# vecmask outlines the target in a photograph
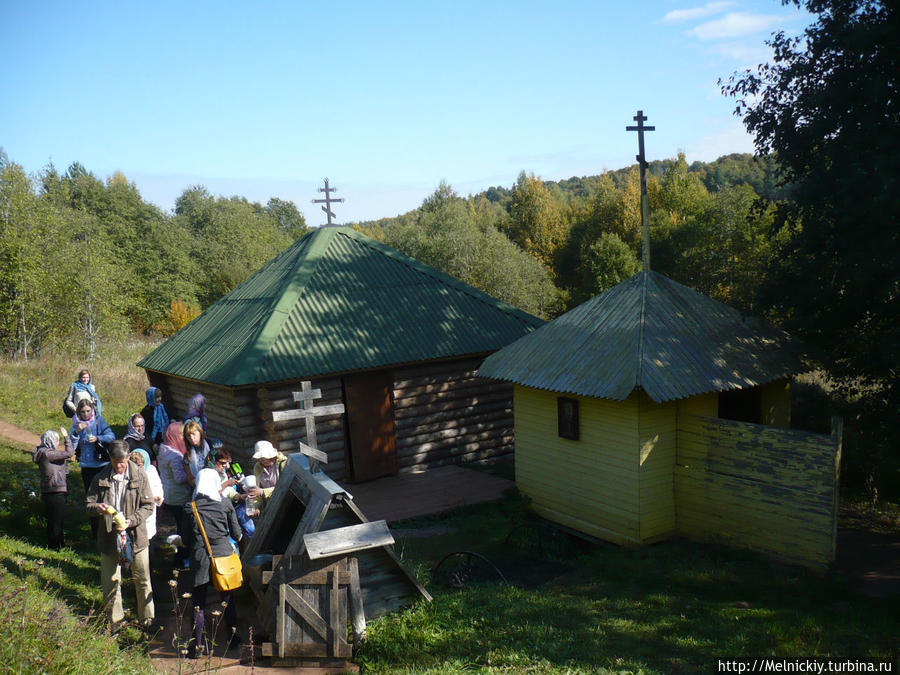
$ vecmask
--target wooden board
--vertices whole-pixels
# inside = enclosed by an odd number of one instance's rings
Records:
[[[362,550],[394,544],[394,540],[384,520],[373,522],[306,534],[304,538],[307,556],[312,560],[346,554]]]

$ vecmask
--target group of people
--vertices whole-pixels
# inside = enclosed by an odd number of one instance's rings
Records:
[[[191,656],[204,641],[206,596],[211,579],[211,560],[201,529],[205,531],[213,557],[225,556],[241,547],[255,530],[253,518],[272,493],[287,459],[267,441],[257,441],[252,458],[257,460],[252,476],[245,476],[221,440],[208,439],[205,399],[200,393],[192,398],[185,417],[172,421],[163,401],[163,391],[151,386],[146,391],[147,406],[128,417],[126,435],[118,440],[101,414],[102,404],[89,371],[85,368],[71,385],[63,403],[64,412],[71,417],[71,426],[45,432],[32,454],[41,471],[42,496],[46,506],[48,546],[58,549],[64,547],[64,521],[69,463],[77,461],[85,488],[87,513],[101,556],[101,584],[110,621],[116,626],[124,620],[120,583],[123,566],[131,569],[137,593],[138,619],[150,627],[156,619],[151,582],[150,542],[157,533],[156,516],[158,507],[173,520],[177,534],[169,538],[176,547],[175,567],[193,572],[193,638],[188,645]],[[236,610],[230,592],[221,594],[229,645],[238,642]]]

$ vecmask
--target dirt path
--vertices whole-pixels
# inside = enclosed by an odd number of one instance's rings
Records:
[[[0,436],[15,443],[28,445],[32,448],[36,446],[40,443],[40,437],[33,433],[0,420]]]

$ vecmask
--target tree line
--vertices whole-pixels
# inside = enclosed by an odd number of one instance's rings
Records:
[[[522,171],[512,188],[493,187],[475,196],[462,197],[444,182],[418,208],[398,217],[359,224],[362,231],[514,305],[548,319],[608,289],[639,271],[641,242],[639,171],[635,166],[598,175],[552,182]],[[776,251],[777,236],[771,236],[775,203],[771,198],[781,190],[773,186],[777,166],[772,158],[756,160],[751,155],[731,155],[709,163],[688,163],[683,153],[676,158],[651,163],[648,180],[651,220],[651,268],[744,311],[757,309],[757,289]],[[754,185],[765,191],[768,198],[759,195]]]
[[[170,335],[307,231],[304,217],[292,202],[272,198],[264,205],[239,197],[214,197],[201,185],[184,189],[171,215],[143,200],[134,183],[118,172],[103,181],[76,161],[63,174],[51,165],[32,177],[0,151],[0,351],[11,357],[29,358],[45,347],[77,347],[90,359],[100,342],[132,331]]]

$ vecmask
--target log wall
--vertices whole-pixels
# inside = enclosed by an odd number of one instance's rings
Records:
[[[514,451],[512,399],[512,385],[476,377],[475,373],[482,359],[463,360],[395,370],[393,395],[398,464],[401,473],[435,466],[487,459],[510,454]]]
[[[513,453],[512,385],[474,376],[482,359],[468,359],[399,369],[393,372],[393,400],[399,473],[436,466],[488,459]],[[223,440],[230,451],[249,468],[253,445],[257,440],[266,439],[286,454],[298,451],[300,442],[307,443],[305,421],[301,419],[274,422],[272,412],[298,409],[292,393],[300,390],[300,381],[237,389],[192,381],[156,373],[148,373],[149,382],[163,390],[166,405],[172,419],[181,419],[186,412],[190,397],[199,392],[207,398],[208,435]],[[343,480],[349,476],[344,414],[316,417],[317,448],[328,455],[328,463],[322,468],[332,479]],[[317,407],[345,403],[341,377],[311,379],[312,389],[321,389],[323,396],[314,402]]]
[[[149,383],[163,390],[165,406],[172,421],[183,419],[187,411],[190,399],[197,393],[203,394],[206,399],[206,413],[208,420],[207,437],[221,439],[227,448],[238,460],[246,462],[252,452],[252,448],[255,442],[263,437],[253,390],[229,388],[208,383],[202,383],[157,373],[148,373]]]

